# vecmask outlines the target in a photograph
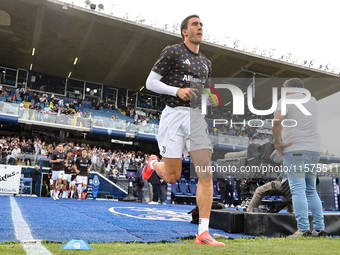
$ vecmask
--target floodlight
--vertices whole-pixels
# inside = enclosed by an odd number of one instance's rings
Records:
[[[174,29],[173,32],[179,31],[179,27],[180,27],[179,23],[175,22],[173,26]]]
[[[229,43],[229,39],[231,38],[227,37],[224,37],[222,41],[223,46],[227,46]]]
[[[89,86],[87,89],[86,87],[86,91],[89,92],[90,90]]]
[[[99,4],[98,6],[98,10],[101,11],[105,10],[104,9],[104,5],[103,4]]]
[[[135,21],[141,23],[142,23],[146,20],[144,19],[143,19],[141,15],[138,15]]]
[[[240,40],[239,42],[238,38],[237,40],[235,40],[234,44],[234,48],[238,48]]]
[[[97,89],[92,90],[95,92],[93,93],[97,93]]]
[[[92,4],[91,2],[90,7],[90,9],[93,10],[97,9],[96,8],[96,4]]]
[[[287,53],[286,55],[286,59],[288,62],[291,58],[292,53],[291,55],[291,53]]]
[[[91,5],[91,1],[89,0],[85,0],[85,3],[86,7],[90,5]]]

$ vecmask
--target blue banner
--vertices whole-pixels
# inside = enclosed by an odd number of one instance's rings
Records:
[[[99,179],[97,175],[95,175],[92,182],[92,191],[93,199],[96,199],[97,197],[98,192],[100,184],[100,183]]]

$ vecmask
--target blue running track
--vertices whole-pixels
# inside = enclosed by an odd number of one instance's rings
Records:
[[[150,205],[143,203],[84,200],[80,202],[74,199],[62,199],[55,201],[50,198],[44,198],[14,197],[17,203],[24,219],[29,226],[34,239],[59,242],[68,241],[72,239],[81,239],[87,242],[141,242],[178,241],[178,238],[183,238],[193,236],[197,231],[198,225],[190,224],[191,215],[187,214],[194,206],[192,205]],[[1,196],[0,199],[1,208],[0,217],[0,242],[11,241],[16,241],[15,232],[12,221],[10,201],[9,197]],[[230,234],[220,230],[210,229],[211,236],[215,233],[226,235],[234,238],[247,236],[243,234]]]

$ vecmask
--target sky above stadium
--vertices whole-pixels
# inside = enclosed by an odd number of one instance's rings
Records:
[[[275,49],[273,59],[279,59],[283,54],[285,61],[289,55],[290,63],[300,64],[307,60],[307,67],[314,60],[312,68],[317,68],[321,65],[323,71],[328,64],[329,71],[340,72],[340,54],[339,50],[340,38],[337,34],[338,18],[340,6],[340,1],[329,0],[319,1],[298,0],[274,1],[270,0],[216,1],[197,0],[193,1],[175,1],[143,0],[89,0],[97,5],[104,4],[104,13],[111,14],[118,17],[122,17],[129,13],[129,20],[144,19],[143,23],[149,25],[156,23],[155,27],[162,28],[168,23],[168,31],[174,31],[173,27],[176,22],[180,24],[184,17],[193,14],[198,14],[204,25],[204,35],[210,35],[210,43],[218,38],[219,42],[226,41],[229,47],[234,47],[234,42],[239,39],[238,49],[248,48],[245,50],[251,53],[255,47],[259,56],[265,50],[265,56],[269,56],[269,52]],[[322,144],[340,152],[340,92],[319,101],[319,130]],[[85,7],[85,0],[73,0],[74,4]],[[73,1],[67,0],[67,4]]]

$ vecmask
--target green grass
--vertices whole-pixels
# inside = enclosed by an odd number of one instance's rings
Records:
[[[26,254],[22,246],[19,242],[7,242],[5,243],[0,243],[0,254],[3,255],[11,255],[22,254]]]
[[[93,250],[80,251],[82,250],[65,250],[61,249],[63,244],[57,243],[42,243],[53,254],[68,254],[66,255],[93,254],[103,255],[108,254],[152,254],[156,255],[161,254],[214,254],[214,255],[221,254],[286,254],[339,254],[340,239],[335,239],[329,238],[325,239],[319,238],[301,238],[297,239],[279,238],[274,238],[270,239],[264,238],[257,238],[255,239],[237,239],[228,241],[220,240],[226,243],[226,247],[215,247],[204,245],[195,245],[193,240],[186,240],[181,243],[152,243],[148,244],[142,243],[96,243],[90,244]],[[25,254],[25,253],[20,243],[9,242],[0,244],[0,254]]]

